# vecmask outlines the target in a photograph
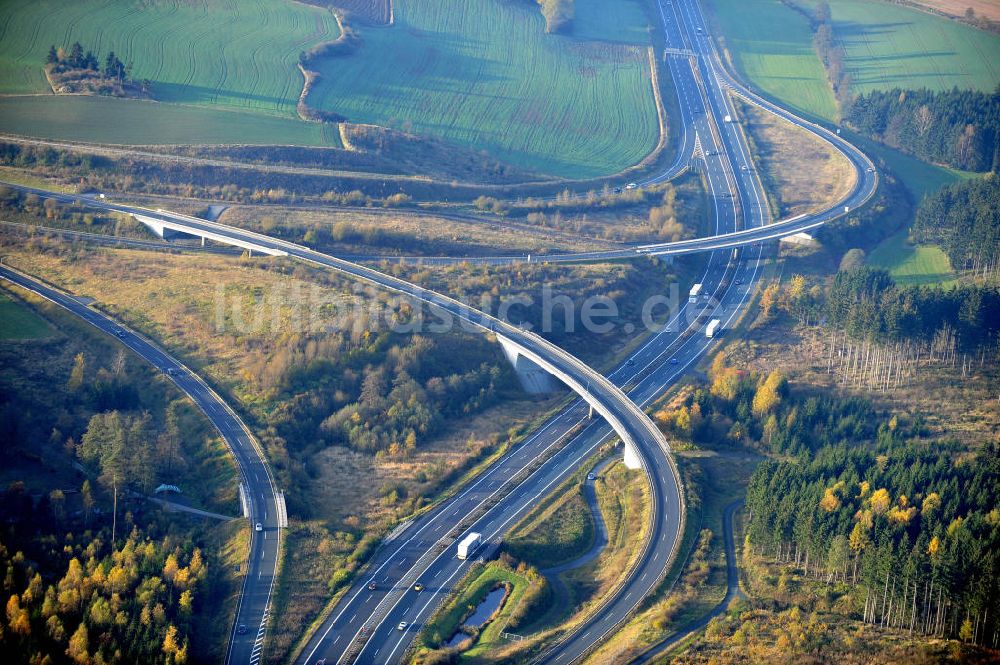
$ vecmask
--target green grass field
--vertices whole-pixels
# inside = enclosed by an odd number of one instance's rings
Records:
[[[50,138],[119,143],[288,143],[308,145],[340,146],[338,134],[298,120],[295,109],[303,80],[295,65],[300,51],[340,35],[335,18],[328,11],[288,0],[241,0],[229,3],[212,0],[149,0],[140,4],[123,0],[83,0],[69,4],[55,0],[11,0],[0,7],[0,94],[46,96],[0,97],[0,131]],[[50,45],[69,47],[76,40],[102,58],[112,49],[124,62],[134,64],[133,78],[151,80],[154,98],[169,105],[138,101],[44,95],[49,91],[42,67]]]
[[[534,3],[505,0],[396,0],[394,27],[361,29],[362,45],[350,55],[330,57],[316,65],[323,75],[310,96],[310,105],[339,113],[353,122],[381,124],[442,138],[488,151],[494,156],[528,168],[571,177],[586,177],[612,173],[639,161],[656,145],[659,128],[649,72],[647,18],[639,0],[576,0],[577,35],[546,35],[541,14]]]
[[[711,0],[715,15],[734,63],[743,76],[772,97],[809,114],[831,121],[835,120],[838,114],[834,97],[822,65],[813,47],[811,28],[807,18],[777,0]]]
[[[829,0],[835,39],[846,51],[845,65],[852,78],[852,90],[855,94],[890,88],[948,90],[956,86],[962,89],[971,88],[991,93],[1000,81],[1000,36],[933,15],[877,0]],[[809,9],[816,6],[818,0],[794,0]]]
[[[947,256],[939,247],[932,245],[911,245],[907,239],[907,232],[905,230],[886,239],[868,256],[867,264],[888,270],[898,284],[907,286],[918,285],[950,285],[955,283],[955,275]]]
[[[811,29],[805,16],[778,0],[711,0],[715,16],[737,68],[746,79],[779,102],[821,119],[835,122],[838,115],[833,95],[824,70],[813,46]],[[906,79],[906,72],[932,66],[941,56],[933,52],[925,58],[904,49],[905,44],[893,35],[905,28],[901,21],[908,17],[923,31],[941,30],[942,39],[956,40],[963,32],[955,33],[951,30],[965,27],[946,20],[872,0],[861,3],[867,7],[866,24],[847,26],[856,31],[885,31],[881,55],[872,55],[872,62],[887,67],[897,62],[898,68],[885,87],[897,85],[930,85],[915,79]],[[923,195],[970,174],[930,164],[858,136],[850,136],[872,156],[883,159],[918,202]],[[991,62],[984,62],[979,50],[961,49],[951,56],[960,68],[970,71],[997,67]],[[1000,38],[970,29],[975,35],[971,43],[1000,45]],[[876,23],[881,9],[901,13],[894,24]],[[831,0],[833,19],[838,20],[838,12],[854,0]],[[799,0],[799,5],[810,10],[815,5]],[[999,81],[995,79],[989,90]]]
[[[595,527],[593,515],[578,482],[560,488],[551,500],[544,501],[507,536],[506,549],[514,557],[528,562],[542,570],[574,559],[586,553],[594,543]]]
[[[76,40],[102,58],[112,49],[124,62],[134,64],[134,79],[151,79],[155,97],[162,101],[259,111],[293,118],[302,80],[295,66],[300,51],[340,35],[335,18],[325,10],[289,0],[148,0],[141,2],[122,0],[81,0],[69,3],[58,0],[7,0],[0,11],[0,92],[19,94],[44,92],[49,90],[41,68],[50,45],[68,46]]]
[[[0,289],[0,340],[23,340],[43,338],[50,336],[54,332],[47,322],[22,304],[14,300]]]
[[[129,144],[219,144],[223,143],[311,145],[341,147],[337,127],[262,114],[137,100],[118,99],[109,97],[31,95],[0,97],[0,131],[51,139],[71,139],[104,143]]]

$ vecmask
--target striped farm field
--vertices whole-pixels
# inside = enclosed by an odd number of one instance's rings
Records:
[[[852,92],[859,94],[878,89],[902,88],[944,90],[954,87],[993,91],[1000,82],[1000,37],[939,16],[877,0],[829,0],[835,39],[846,51],[845,65],[852,78]],[[813,45],[809,16],[815,11],[818,0],[710,0],[734,63],[747,78],[773,97],[815,116],[832,121],[837,119],[837,109],[825,72]]]
[[[1000,36],[928,13],[878,0],[828,0],[833,22],[834,38],[846,51],[845,65],[852,77],[852,91],[856,94],[891,88],[949,90],[955,87],[990,92],[1000,84]],[[817,4],[817,0],[796,0],[803,6],[811,9]]]
[[[725,45],[736,67],[745,78],[761,90],[774,98],[799,110],[827,120],[835,120],[838,113],[832,90],[827,81],[826,74],[813,46],[811,26],[807,18],[778,0],[711,0],[711,5],[725,41]]]
[[[5,0],[0,6],[0,91],[1,97],[0,131],[68,139],[132,142],[137,134],[141,143],[169,143],[189,137],[204,142],[278,143],[288,141],[313,145],[340,145],[335,132],[325,132],[298,119],[295,108],[303,80],[296,66],[299,52],[340,35],[335,17],[326,10],[287,0],[76,0]],[[135,80],[149,79],[159,106],[137,101],[43,95],[50,92],[42,67],[50,45],[69,47],[76,40],[102,58],[112,49],[125,63],[132,63]]]
[[[650,39],[645,27],[650,23],[640,0],[575,0],[578,30],[569,35],[547,35],[536,3],[516,0],[395,0],[392,27],[360,27],[361,43],[351,54],[330,56],[313,65],[322,75],[309,97],[310,106],[340,114],[352,122],[379,124],[490,151],[493,156],[523,167],[569,177],[587,177],[612,173],[638,162],[655,147],[660,133],[648,58]]]
[[[95,96],[59,96],[24,95],[0,97],[0,132],[58,140],[71,139],[111,144],[225,144],[341,146],[336,126],[305,122],[292,118],[242,111]]]
[[[813,38],[807,15],[816,6],[812,0],[796,0],[799,11],[780,0],[710,0],[710,6],[732,60],[746,80],[782,104],[832,122],[838,119],[837,107],[823,67],[813,45]],[[979,50],[995,49],[1000,38],[939,17],[887,4],[878,0],[856,3],[866,7],[868,23],[846,26],[856,32],[895,34],[914,22],[925,30],[942,30],[949,40],[970,31],[976,33],[971,39],[980,47],[954,51],[948,58],[955,58],[955,67],[969,71],[996,68],[1000,55],[985,63]],[[870,155],[884,160],[918,202],[923,195],[967,176],[955,170],[927,163],[864,138],[851,135]],[[907,72],[930,67],[935,60],[946,56],[935,53],[905,55],[901,50],[888,53],[883,62],[896,62],[899,68],[883,87],[931,85],[930,81],[907,79]],[[838,20],[839,12],[855,0],[830,0],[833,19]],[[877,14],[882,10],[903,13],[893,16]],[[885,43],[900,46],[901,41],[886,39]],[[984,89],[992,90],[1000,80],[995,80]],[[883,61],[874,57],[871,61],[876,64]]]
[[[316,44],[336,38],[340,34],[335,18],[328,11],[287,0],[86,0],[5,0],[0,11],[0,93],[37,93],[49,91],[42,67],[50,45],[67,46],[77,41],[103,58],[111,49],[126,63],[134,64],[133,78],[152,80],[154,96],[160,101],[260,111],[293,117],[302,79],[295,68],[299,53]]]

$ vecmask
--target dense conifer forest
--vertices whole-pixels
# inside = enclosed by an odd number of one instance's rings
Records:
[[[874,91],[859,96],[852,102],[845,121],[862,132],[892,147],[914,155],[923,160],[972,171],[996,171],[1000,163],[1000,89],[990,94],[969,90],[956,90],[936,93],[926,90],[904,90]]]

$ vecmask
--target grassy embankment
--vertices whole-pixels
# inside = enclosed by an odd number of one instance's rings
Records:
[[[539,582],[530,578],[528,572],[507,566],[497,561],[474,564],[452,597],[431,619],[422,633],[426,639],[436,643],[449,640],[460,628],[470,612],[469,608],[476,608],[493,589],[505,587],[507,594],[502,606],[492,617],[489,623],[480,630],[473,630],[472,648],[462,653],[462,662],[491,662],[489,655],[492,648],[507,642],[499,636],[508,626],[532,586]],[[417,654],[426,653],[422,647],[417,647]]]
[[[723,514],[726,506],[744,495],[747,482],[759,458],[754,455],[721,447],[717,449],[706,447],[678,452],[677,457],[685,482],[688,510],[687,524],[678,559],[668,574],[656,595],[642,605],[638,613],[586,661],[588,665],[611,665],[635,657],[660,640],[673,634],[711,611],[725,596],[727,583],[723,527]]]
[[[52,334],[53,330],[46,321],[37,315],[29,308],[14,300],[4,292],[0,292],[0,340],[17,340],[44,339]]]
[[[866,260],[869,264],[889,270],[896,283],[902,285],[941,285],[946,286],[956,283],[955,274],[948,257],[942,249],[936,245],[910,244],[905,231],[888,238],[872,251]]]
[[[300,241],[307,232],[321,240],[325,231],[330,236],[326,243],[313,242],[311,246],[341,254],[359,254],[442,255],[463,256],[536,253],[542,247],[554,251],[586,251],[609,247],[610,243],[503,218],[493,220],[457,219],[429,214],[414,214],[408,210],[388,211],[347,211],[287,208],[276,206],[238,206],[226,211],[220,221]]]
[[[532,638],[546,638],[553,629],[566,630],[585,619],[620,580],[630,564],[638,554],[647,524],[649,495],[647,482],[640,472],[627,470],[620,462],[612,465],[600,474],[595,482],[597,501],[608,532],[608,543],[597,559],[561,574],[555,584],[560,593],[559,602],[552,605],[546,613],[539,615],[533,623],[526,622],[524,630]],[[563,491],[576,492],[575,487],[567,486]]]
[[[583,620],[613,587],[635,556],[642,541],[648,509],[648,485],[641,473],[627,470],[621,463],[615,463],[600,474],[595,482],[598,503],[609,534],[608,544],[595,560],[548,580],[550,586],[525,616],[516,615],[519,599],[512,595],[495,621],[473,640],[459,647],[461,662],[476,663],[508,662],[534,652],[549,639]],[[590,465],[585,465],[514,527],[504,549],[534,569],[573,561],[592,547],[594,523],[590,508],[580,493],[580,485]],[[527,587],[531,579],[503,567],[490,564],[482,572],[474,571],[458,586],[453,597],[436,616],[424,635],[448,639],[454,631],[467,607],[483,597],[499,581],[506,581],[517,594],[520,585]],[[499,633],[506,628],[526,638],[515,642],[500,638]],[[516,626],[509,624],[511,614],[515,615]]]
[[[593,544],[595,536],[594,519],[583,493],[582,483],[576,477],[568,487],[562,488],[545,499],[521,522],[511,532],[505,542],[505,549],[517,559],[527,561],[542,569],[549,568],[572,560],[586,552]]]
[[[835,38],[847,51],[846,63],[854,78],[853,92],[911,86],[945,89],[957,84],[990,90],[996,85],[996,59],[987,55],[998,50],[999,38],[942,18],[882,2],[855,2],[851,0],[835,0],[831,5]],[[713,17],[720,26],[728,56],[744,78],[773,99],[815,119],[829,123],[839,120],[839,113],[822,64],[814,48],[809,20],[804,14],[777,0],[753,0],[751,12],[745,3],[732,0],[712,0]],[[882,160],[904,185],[915,203],[925,194],[971,174],[929,164],[848,132],[844,133],[875,158]],[[885,240],[885,246],[873,252],[873,261],[905,280],[938,282],[938,275],[947,275],[939,260],[927,261],[938,252],[906,244],[906,230]],[[946,53],[926,50],[925,44],[946,43],[955,46]],[[809,13],[815,3],[802,1],[801,6]],[[911,272],[915,269],[929,271],[920,275]],[[781,40],[772,39],[774,34],[783,35]]]
[[[764,182],[777,210],[777,218],[787,218],[826,208],[848,195],[857,180],[857,176],[847,159],[829,144],[811,133],[753,105],[739,104],[740,119],[751,138],[751,148]]]

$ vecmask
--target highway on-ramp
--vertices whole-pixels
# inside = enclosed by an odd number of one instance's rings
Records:
[[[250,522],[250,544],[237,613],[225,662],[255,665],[261,658],[275,573],[280,553],[279,495],[261,448],[244,423],[228,404],[197,375],[148,339],[73,296],[19,271],[0,265],[0,278],[54,303],[98,329],[114,337],[136,354],[157,368],[191,399],[219,431],[236,461]],[[256,524],[261,524],[261,532],[254,528]]]

